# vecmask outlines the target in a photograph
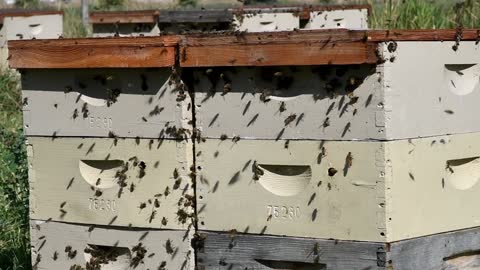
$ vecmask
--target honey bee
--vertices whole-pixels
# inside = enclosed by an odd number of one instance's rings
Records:
[[[165,247],[167,254],[172,254],[174,253],[174,249],[172,245],[172,242],[169,238],[166,242]]]
[[[353,164],[353,157],[351,152],[349,152],[346,157],[346,166],[347,168],[351,168]]]
[[[223,89],[222,96],[226,95],[228,93],[232,90],[232,87],[230,83],[225,83]]]
[[[98,190],[96,190],[94,195],[97,197],[99,197],[104,193],[102,191]]]
[[[58,258],[58,253],[56,250],[53,254],[52,260],[53,259],[55,262]]]
[[[328,174],[331,178],[332,177],[339,171],[332,167],[328,169]]]
[[[289,148],[289,144],[290,140],[286,140],[284,144],[284,148],[287,149]]]
[[[151,213],[150,217],[149,218],[149,223],[151,223],[155,217],[156,215],[156,210],[153,210]]]
[[[170,190],[168,186],[167,186],[164,192],[164,196],[166,197],[170,194]]]
[[[175,180],[176,179],[180,176],[179,175],[177,168],[175,168],[173,172],[173,176]]]
[[[410,172],[409,171],[409,176],[412,181],[415,181],[415,179],[414,175]]]
[[[297,116],[295,115],[297,114],[291,114],[291,115],[287,117],[284,121],[285,126],[289,125],[289,124],[295,120]]]
[[[146,207],[146,203],[145,202],[141,202],[143,203],[140,203],[139,207],[141,210],[145,208]]]
[[[163,217],[161,222],[163,226],[166,226],[168,221],[165,217]]]
[[[232,138],[232,142],[237,143],[240,139],[240,137],[239,136],[235,136]]]
[[[447,109],[448,110],[444,110],[444,112],[451,115],[454,114],[454,111]]]
[[[95,184],[97,187],[101,182],[101,178],[98,178]]]
[[[129,191],[130,189],[130,192],[134,192],[135,188],[135,184],[133,183],[131,183],[130,187]]]
[[[156,197],[154,201],[154,205],[157,209],[158,208],[160,207],[160,203]]]
[[[66,201],[65,201],[60,204],[60,208],[62,208],[66,205]]]
[[[255,160],[254,163],[252,165],[252,171],[254,175],[253,178],[253,180],[257,181],[259,180],[259,176],[260,176],[264,175],[264,171],[258,167],[257,163]]]
[[[85,119],[86,118],[89,116],[88,104],[86,103],[84,103],[81,110],[83,118]]]
[[[286,106],[285,102],[281,102],[280,104],[279,111],[282,112],[286,111]]]
[[[75,119],[78,117],[78,109],[76,109],[73,111],[72,118]]]
[[[220,140],[223,141],[229,138],[228,137],[226,134],[222,134],[220,137]]]

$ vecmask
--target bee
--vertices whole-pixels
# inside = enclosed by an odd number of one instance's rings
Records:
[[[88,117],[89,115],[88,104],[86,103],[85,102],[82,106],[82,107],[81,111],[84,119]]]
[[[28,97],[25,97],[23,100],[22,104],[23,106],[27,106],[28,104]]]
[[[350,97],[350,99],[348,103],[349,105],[353,105],[358,102],[359,97],[355,96],[351,96],[353,97]]]
[[[53,254],[52,260],[53,259],[55,262],[58,258],[58,253],[56,250]]]
[[[68,212],[63,209],[60,209],[61,214],[60,217],[61,218],[63,218],[67,213]]]
[[[38,265],[41,261],[41,254],[38,254],[35,261],[34,266],[33,264],[34,269],[36,269]]]
[[[415,179],[414,175],[410,172],[409,171],[409,176],[412,181],[415,181]]]
[[[151,213],[150,217],[149,218],[149,223],[152,223],[153,219],[154,219],[156,214],[156,210],[153,210]]]
[[[97,197],[99,197],[104,193],[102,191],[98,190],[96,190],[94,195]]]
[[[333,188],[332,187],[331,183],[329,183],[328,182],[327,187],[329,191]]]
[[[220,140],[223,141],[229,138],[228,137],[226,134],[222,134],[220,137]]]
[[[136,145],[139,145],[140,143],[140,139],[137,135],[137,137],[135,137],[135,141]]]
[[[173,245],[172,247],[172,242],[169,238],[166,242],[165,247],[167,254],[173,254],[174,250]]]
[[[237,143],[240,139],[240,137],[239,136],[235,136],[232,138],[232,142]]]
[[[442,178],[442,188],[445,188],[445,180],[446,179]]]
[[[163,217],[161,223],[163,226],[166,226],[168,221],[165,217]]]
[[[301,113],[298,118],[295,125],[298,126],[298,125],[302,120],[304,116],[304,113]]]
[[[65,201],[60,204],[60,208],[62,208],[66,205],[66,201]]]
[[[95,184],[97,187],[101,182],[101,178],[98,178]]]
[[[295,120],[297,116],[295,115],[297,114],[291,114],[291,115],[287,117],[284,121],[285,126],[289,125],[289,124]]]
[[[141,121],[147,122],[147,119],[144,117],[140,118],[143,120]]]
[[[447,163],[446,166],[446,171],[447,169],[450,173],[454,173],[454,171],[451,167],[449,163]]]
[[[157,209],[158,208],[160,207],[160,203],[156,197],[154,201],[154,205]]]
[[[135,184],[133,183],[131,183],[130,188],[129,187],[130,192],[134,192],[135,188]]]
[[[346,157],[346,168],[351,168],[353,164],[353,157],[351,152],[349,152]]]
[[[73,111],[72,118],[75,119],[78,117],[78,109],[76,109]]]
[[[271,220],[273,216],[272,215],[271,213],[267,218],[267,222]]]
[[[323,123],[322,125],[324,129],[325,128],[329,126],[330,126],[330,121],[329,117],[326,117],[326,118]]]
[[[153,110],[149,112],[149,116],[152,117],[160,114],[164,109],[164,107],[160,107],[157,105],[156,105]]]
[[[146,166],[145,162],[142,161],[138,164],[139,170],[138,178],[142,178],[146,175],[145,168],[146,170]]]
[[[332,177],[339,171],[332,167],[328,169],[328,174],[331,178]]]
[[[65,94],[70,92],[73,91],[72,87],[70,86],[65,86],[64,88],[64,92]]]
[[[454,114],[454,111],[447,109],[449,110],[444,110],[444,112],[451,115]]]
[[[357,113],[357,111],[356,107],[353,111],[353,115],[354,117]]]
[[[167,186],[164,192],[164,196],[166,197],[170,194],[170,190],[168,186]]]
[[[315,243],[312,252],[313,250],[313,254],[316,256],[318,256],[320,252],[320,247],[319,243]]]
[[[146,203],[145,202],[141,202],[143,203],[140,203],[139,207],[141,210],[145,208],[146,207]]]
[[[286,140],[284,144],[284,148],[287,149],[289,148],[289,144],[290,140]]]
[[[174,185],[173,184],[173,189],[176,190],[180,187],[181,182],[181,178],[177,178],[179,179],[176,179]]]
[[[389,43],[387,47],[388,51],[391,53],[395,52],[397,48],[397,43],[394,41],[393,41]]]
[[[155,253],[152,253],[150,254],[146,257],[151,258],[156,255],[155,254]]]
[[[177,168],[175,168],[173,172],[173,176],[175,180],[176,179],[180,176],[179,175]]]
[[[232,87],[230,83],[225,83],[223,89],[222,96],[226,95],[228,93],[232,90]]]
[[[264,175],[264,171],[258,167],[257,163],[255,160],[254,163],[252,165],[252,171],[254,175],[253,178],[253,180],[257,181],[259,180],[259,176],[260,176]]]
[[[282,112],[286,111],[286,106],[285,102],[281,102],[280,104],[279,111]]]
[[[96,225],[91,225],[90,227],[89,225],[88,232],[92,232],[94,230],[95,226]]]

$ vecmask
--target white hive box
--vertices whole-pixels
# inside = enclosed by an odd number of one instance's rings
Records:
[[[63,12],[55,11],[32,11],[10,10],[0,10],[1,29],[0,30],[0,48],[1,64],[3,68],[8,68],[8,53],[7,42],[8,40],[37,39],[55,39],[60,37],[63,33]]]
[[[157,23],[158,15],[158,11],[154,10],[144,10],[140,11],[131,11],[109,12],[91,12],[89,19],[92,26],[93,36],[96,37],[121,36],[158,36],[160,32]]]
[[[368,18],[370,6],[365,5],[351,6],[311,6],[293,7],[246,7],[238,11],[234,11],[233,24],[235,30],[251,32],[269,32],[280,31],[305,30],[341,28],[356,29],[368,29]]]
[[[177,83],[171,78],[172,72],[171,67],[162,69],[85,69],[81,70],[65,69],[61,70],[43,69],[28,70],[22,76],[22,96],[25,101],[23,105],[25,133],[29,135],[54,136],[87,136],[106,137],[111,132],[119,137],[174,138],[168,129],[173,127],[180,128],[184,126],[183,119],[188,117],[186,100],[178,101]]]
[[[367,140],[390,140],[472,132],[480,132],[477,117],[477,101],[480,97],[480,42],[463,40],[455,51],[456,41],[447,41],[454,36],[454,32],[435,32],[420,34],[416,33],[384,34],[378,37],[375,31],[359,32],[340,31],[281,33],[269,36],[258,34],[243,35],[243,39],[224,36],[216,39],[196,38],[187,39],[183,67],[198,67],[195,71],[195,96],[197,127],[204,137],[217,138],[221,136],[262,139]],[[204,56],[206,50],[216,50],[218,56]],[[381,42],[391,37],[399,39],[391,42]],[[472,40],[476,34],[470,31]]]
[[[387,142],[373,141],[306,141],[241,140],[236,142],[229,140],[209,139],[196,145],[197,187],[197,212],[200,230],[227,231],[233,229],[242,232],[308,237],[381,242],[390,242],[471,227],[480,226],[480,215],[476,209],[479,202],[480,181],[480,133],[466,134]]]
[[[164,46],[165,38],[158,38],[111,39],[56,40],[48,42],[38,41],[31,43],[31,53],[20,45],[18,54],[13,54],[11,61],[15,67],[21,69],[25,134],[29,136],[83,136],[106,137],[176,138],[189,136],[188,130],[191,123],[191,106],[189,96],[173,66],[175,54],[173,47]],[[79,56],[72,55],[70,50],[74,50]],[[52,50],[42,50],[45,46]]]
[[[90,228],[86,225],[81,225],[53,222],[47,222],[39,220],[31,220],[32,264],[35,269],[43,269],[47,270],[54,269],[101,269],[105,270],[138,269],[172,269],[187,270],[194,269],[194,255],[190,245],[190,236],[186,231],[164,230],[138,230],[116,227],[102,227]]]
[[[33,219],[50,220],[89,224],[158,228],[185,229],[191,226],[190,217],[193,192],[189,172],[192,165],[191,150],[192,146],[185,141],[136,139],[83,138],[65,138],[27,137],[27,146],[29,165],[30,199],[30,215]]]

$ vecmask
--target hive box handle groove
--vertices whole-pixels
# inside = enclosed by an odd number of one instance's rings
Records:
[[[259,259],[255,259],[255,262],[256,261],[262,265],[268,267],[269,269],[282,270],[323,270],[327,269],[325,264],[313,263],[295,262],[281,261],[267,260]]]
[[[85,181],[89,184],[95,187],[103,189],[111,188],[117,184],[116,177],[118,171],[120,171],[125,161],[119,160],[79,160],[79,169],[82,176]]]
[[[259,183],[268,191],[278,196],[293,196],[302,192],[308,185],[312,176],[311,166],[295,165],[275,165],[259,164],[258,167],[262,171],[259,177]]]
[[[461,96],[469,94],[480,86],[480,64],[445,64],[445,79],[449,89],[453,94]]]
[[[480,157],[473,157],[469,158],[466,158],[450,160],[446,161],[447,178],[448,182],[455,188],[459,190],[466,190],[472,188],[480,179]]]
[[[94,262],[98,264],[102,270],[124,270],[131,269],[130,266],[132,256],[130,249],[125,247],[111,246],[104,246],[98,245],[88,244],[84,251],[84,257],[86,261],[91,263]]]

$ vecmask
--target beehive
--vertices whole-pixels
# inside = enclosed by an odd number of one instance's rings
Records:
[[[154,36],[159,35],[160,31],[157,24],[158,16],[159,11],[153,10],[145,10],[141,11],[127,11],[105,12],[91,12],[89,19],[92,25],[93,37],[106,37],[114,35],[123,36]]]
[[[36,220],[31,220],[32,264],[35,269],[117,269],[177,269],[187,270],[194,269],[194,255],[190,245],[190,236],[183,231],[143,230],[132,230],[127,228],[113,227],[88,227],[90,226],[55,222],[48,222]]]
[[[1,26],[0,33],[0,59],[2,68],[8,68],[8,53],[7,42],[8,40],[37,39],[55,39],[61,36],[63,32],[63,12],[57,11],[30,11],[11,9],[12,10],[6,9],[0,11],[0,22]]]
[[[302,30],[339,28],[360,29],[367,29],[370,6],[366,5],[346,5],[342,6],[285,6],[265,7],[247,6],[249,7],[227,9],[223,10],[219,9],[185,10],[180,11],[174,10],[156,10],[109,12],[91,12],[90,19],[95,37],[103,37],[115,35],[122,36],[154,36],[160,33],[175,33],[209,31],[238,31],[257,32]]]
[[[330,269],[334,270],[353,269],[392,269],[405,270],[418,269],[433,270],[444,269],[453,270],[476,269],[480,261],[479,228],[470,229],[401,241],[390,244],[371,242],[362,242],[304,238],[282,237],[233,233],[200,232],[197,253],[197,269],[229,269],[233,270],[252,269],[256,270],[287,269],[319,270]]]

